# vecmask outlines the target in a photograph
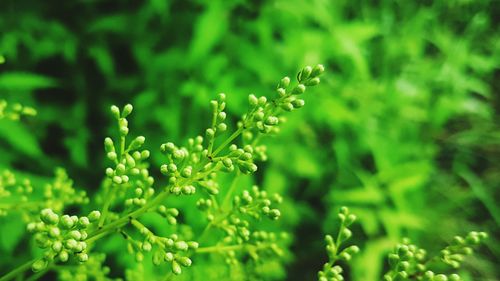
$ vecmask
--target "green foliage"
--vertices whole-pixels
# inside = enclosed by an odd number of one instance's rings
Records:
[[[254,222],[252,215],[233,210],[230,203],[246,189],[254,199],[250,186],[266,192],[272,203],[269,208],[281,211],[277,222],[260,212],[259,230],[278,233],[284,256],[268,258],[266,264],[252,263],[252,269],[261,275],[248,274],[243,265],[227,268],[224,255],[205,255],[175,278],[219,280],[231,275],[241,279],[312,280],[317,273],[318,257],[323,253],[319,233],[336,233],[338,208],[346,204],[360,218],[351,241],[365,250],[353,257],[349,273],[343,272],[348,280],[379,281],[389,266],[386,256],[405,237],[434,254],[454,235],[479,229],[491,234],[484,247],[463,263],[459,273],[464,281],[499,278],[496,262],[500,257],[500,211],[498,207],[500,140],[498,120],[499,104],[500,33],[497,27],[499,15],[496,1],[355,1],[284,0],[262,1],[177,0],[119,1],[21,1],[6,1],[0,10],[0,105],[6,104],[0,118],[0,171],[8,170],[15,176],[17,184],[8,188],[11,195],[0,199],[0,205],[19,206],[0,219],[0,251],[11,258],[0,260],[0,272],[4,273],[40,253],[29,245],[24,223],[37,220],[40,210],[51,206],[41,203],[27,209],[17,188],[28,178],[34,190],[27,196],[43,203],[45,186],[52,183],[54,167],[64,167],[78,188],[90,196],[92,204],[61,204],[57,214],[80,215],[102,207],[114,188],[126,206],[111,204],[107,219],[113,219],[114,213],[136,208],[151,198],[147,188],[149,176],[155,179],[154,186],[166,186],[171,171],[158,169],[171,161],[156,149],[168,141],[178,149],[195,150],[200,138],[185,143],[191,136],[201,135],[205,147],[207,126],[214,131],[214,150],[237,128],[237,119],[248,111],[248,93],[259,97],[268,91],[280,74],[296,72],[296,66],[322,61],[329,73],[306,99],[307,105],[296,113],[278,119],[280,135],[268,138],[253,147],[252,159],[225,160],[216,179],[168,198],[164,208],[180,212],[145,213],[141,222],[158,236],[167,237],[181,228],[188,242],[203,230],[210,216],[218,216],[219,207],[206,197],[208,209],[201,214],[196,206],[201,194],[218,191],[223,200],[235,174],[254,169],[250,162],[258,166],[252,177],[239,177],[224,209],[243,221]],[[123,277],[123,271],[132,280],[151,280],[164,272],[153,266],[148,252],[142,264],[126,253],[127,242],[115,235],[106,237],[106,243],[96,242],[96,247],[110,254],[85,263],[89,270],[109,266],[112,278]],[[151,151],[148,158],[133,158],[137,166],[124,162],[125,172],[100,148],[106,135],[112,139],[118,159],[121,136],[113,125],[119,121],[107,113],[111,104],[123,105],[129,102],[134,105],[127,145],[140,134],[148,140],[136,152]],[[226,91],[228,107],[217,113],[207,103],[214,93]],[[243,149],[254,140],[257,129],[243,136],[235,150]],[[18,105],[38,110],[36,118],[22,115]],[[83,267],[64,276],[77,279],[87,269]],[[133,229],[131,235],[140,243],[145,239]],[[272,199],[275,192],[284,198],[280,205]],[[176,163],[179,178],[187,165]],[[114,187],[113,177],[129,181]],[[114,174],[101,181],[107,168]],[[219,226],[237,226],[221,219]],[[133,188],[138,180],[145,186],[139,190]],[[217,157],[229,154],[229,144]]]

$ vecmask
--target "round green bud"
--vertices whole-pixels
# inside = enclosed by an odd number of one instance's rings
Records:
[[[120,111],[118,107],[114,105],[112,105],[110,109],[113,116],[117,119],[121,118],[120,117]]]
[[[291,102],[292,106],[293,104],[293,108],[301,108],[305,105],[305,101],[302,99],[296,99],[292,101]]]
[[[40,272],[40,271],[45,269],[48,265],[48,261],[45,259],[39,259],[32,264],[32,268],[33,272]]]
[[[166,252],[164,255],[164,260],[168,262],[172,262],[174,259],[174,255],[170,252]]]
[[[176,249],[180,251],[184,251],[188,250],[189,246],[188,245],[185,241],[179,241],[175,242],[175,245],[174,245]]]
[[[124,106],[122,113],[122,117],[124,118],[128,116],[133,110],[133,106],[130,104],[128,104]]]
[[[284,110],[289,112],[293,110],[294,108],[293,104],[291,103],[282,103],[280,107]]]
[[[352,232],[349,229],[345,228],[341,231],[340,235],[341,239],[342,240],[346,240],[352,236]]]
[[[116,174],[119,175],[123,175],[125,173],[126,169],[125,165],[121,163],[117,165],[116,168]]]
[[[82,217],[80,217],[78,222],[80,226],[83,226],[81,227],[86,228],[90,223],[89,218],[84,216]]]
[[[123,182],[121,177],[119,176],[115,176],[114,175],[113,180],[114,183],[119,185],[123,183],[121,182]]]
[[[142,250],[147,252],[151,251],[152,247],[152,244],[146,241],[146,243],[145,241],[142,245]]]
[[[278,85],[278,88],[287,88],[289,85],[291,81],[292,80],[288,77],[284,77],[284,79],[283,77]]]
[[[254,107],[258,105],[259,101],[257,97],[253,94],[250,94],[248,97],[249,104]]]
[[[189,248],[192,249],[197,249],[199,247],[199,243],[194,241],[191,241],[187,242]]]
[[[101,214],[100,211],[95,210],[91,212],[88,216],[89,220],[92,222],[94,222],[100,219]]]
[[[182,270],[180,265],[174,260],[172,262],[172,272],[176,275],[178,275],[182,273]]]
[[[269,217],[274,220],[277,220],[281,215],[280,211],[277,209],[271,209],[269,212]]]
[[[135,256],[135,260],[138,262],[142,262],[144,258],[144,254],[143,256],[142,252],[137,252]]]
[[[182,171],[181,174],[181,176],[182,176],[186,178],[190,177],[192,174],[192,167],[190,166],[185,167]]]
[[[221,132],[223,132],[227,130],[227,125],[225,123],[221,123],[217,126],[217,130]]]
[[[265,124],[268,125],[273,126],[278,124],[279,120],[276,116],[270,116],[265,120]]]
[[[145,137],[143,136],[138,136],[131,142],[128,148],[130,150],[135,150],[141,147],[145,142]]]
[[[210,128],[209,128],[207,129],[206,130],[206,136],[208,139],[212,139],[214,137],[215,133],[214,129]]]
[[[112,161],[113,161],[117,160],[117,156],[116,152],[108,152],[106,156],[107,156],[107,158],[111,160]]]
[[[182,266],[187,267],[191,266],[192,262],[188,257],[178,257],[177,260]]]
[[[317,65],[313,68],[311,73],[311,77],[316,77],[320,75],[324,72],[325,69],[323,65],[321,64],[319,64]]]
[[[227,168],[229,168],[233,166],[233,163],[231,159],[229,158],[224,158],[222,162],[223,162],[224,166]]]
[[[259,106],[264,106],[267,102],[267,98],[264,96],[262,96],[258,98],[258,102]]]
[[[226,118],[226,113],[224,112],[219,112],[217,116],[217,119],[220,121],[224,121]],[[200,143],[202,142],[197,142]]]
[[[88,255],[85,253],[79,253],[77,256],[78,261],[80,262],[84,262],[88,261]]]
[[[129,130],[128,127],[124,126],[121,126],[119,129],[119,131],[121,136],[124,136],[128,135]]]
[[[292,94],[295,95],[299,95],[304,93],[306,89],[305,85],[303,84],[299,84],[292,90]]]
[[[63,250],[64,251],[61,251],[58,255],[59,260],[62,262],[67,262],[69,258],[68,252]]]
[[[448,279],[446,275],[442,274],[440,274],[436,275],[433,279],[433,281],[447,281]]]
[[[278,87],[277,92],[279,96],[279,97],[283,97],[286,96],[286,90],[283,88],[279,88]]]
[[[69,215],[63,215],[61,218],[61,226],[67,229],[71,229],[74,225],[75,222],[74,221]]]
[[[107,169],[106,167],[106,176],[110,177],[114,176],[114,170],[112,168],[108,167]]]
[[[65,245],[66,243],[66,248],[69,249],[73,249],[77,248],[78,244],[76,240],[74,239],[67,239]]]
[[[106,152],[110,152],[115,151],[114,145],[112,139],[108,137],[106,137],[104,141],[105,149]]]
[[[305,86],[315,86],[319,84],[320,82],[320,78],[318,77],[314,77],[316,78],[313,78],[305,82]]]
[[[175,146],[172,142],[169,142],[162,144],[160,147],[161,152],[168,153],[173,153],[174,149],[175,151]]]
[[[61,242],[62,241],[54,241],[54,242],[51,247],[53,251],[57,253],[61,251],[62,250],[62,246],[63,246]]]
[[[299,82],[300,82],[306,79],[311,75],[312,71],[312,67],[308,66],[306,66],[300,71],[297,78]]]

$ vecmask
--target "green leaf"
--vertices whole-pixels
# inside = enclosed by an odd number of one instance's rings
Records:
[[[20,90],[29,91],[37,89],[46,88],[57,87],[57,82],[52,78],[48,77],[37,74],[25,72],[7,72],[0,75],[0,89],[15,90]]]
[[[9,144],[15,149],[29,156],[33,157],[37,157],[43,155],[41,150],[34,134],[20,123],[4,120],[0,122],[0,139],[3,140]]]
[[[25,232],[25,227],[23,222],[19,215],[10,215],[6,217],[0,218],[0,224],[4,230],[9,230],[0,232],[0,248],[4,254],[11,254],[23,236],[23,232]]]

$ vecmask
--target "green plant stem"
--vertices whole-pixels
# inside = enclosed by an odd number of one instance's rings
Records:
[[[212,156],[212,152],[215,139],[215,136],[212,136],[209,141],[208,148],[208,156]],[[211,128],[215,131],[215,127],[217,118],[217,110],[214,110],[212,120],[212,124]]]
[[[232,193],[234,192],[237,186],[237,182],[239,178],[241,172],[237,171],[236,175],[233,179],[229,188],[222,202],[221,208],[223,208],[227,206],[228,205],[231,198]]]
[[[337,254],[341,244],[340,240],[342,231],[345,227],[344,224],[344,220],[342,220],[341,223],[337,236],[335,243],[335,248],[333,252],[333,256],[331,260],[332,261],[329,261],[330,266],[334,266],[333,265],[337,260],[338,259]]]
[[[123,226],[127,224],[130,220],[138,218],[141,215],[158,204],[170,194],[166,191],[164,191],[161,193],[151,201],[147,204],[140,208],[116,220],[93,232],[89,234],[88,239],[90,239],[98,235],[103,233],[107,233],[115,229]]]
[[[197,249],[196,252],[197,253],[207,253],[220,252],[237,250],[241,250],[249,245],[240,244],[242,245],[219,246],[215,246],[203,247]]]
[[[99,221],[98,226],[98,228],[101,228],[104,224],[109,211],[109,208],[111,204],[114,199],[114,196],[116,192],[117,186],[116,184],[112,184],[106,193],[106,197],[104,199],[105,201],[102,210],[102,214]]]
[[[171,272],[169,272],[166,276],[164,280],[163,278],[163,281],[167,281],[172,280],[175,275]]]
[[[215,150],[211,156],[214,157],[219,153],[228,145],[241,134],[244,130],[244,126],[241,126],[228,138]]]
[[[28,281],[33,281],[37,280],[43,276],[50,271],[51,267],[47,267],[47,268],[31,276],[27,279],[25,280]]]
[[[29,269],[36,260],[37,259],[35,259],[21,265],[8,273],[0,278],[0,281],[6,281],[10,280]]]

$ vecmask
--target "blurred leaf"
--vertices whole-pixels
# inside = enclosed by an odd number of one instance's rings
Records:
[[[56,87],[57,85],[56,81],[52,78],[45,76],[37,74],[24,72],[6,72],[0,75],[0,89],[15,90],[20,90],[29,91],[37,89],[46,88]]]
[[[42,155],[42,152],[39,146],[36,138],[31,131],[18,122],[13,122],[4,120],[0,120],[0,138],[7,142],[10,146],[22,153],[34,158]]]

